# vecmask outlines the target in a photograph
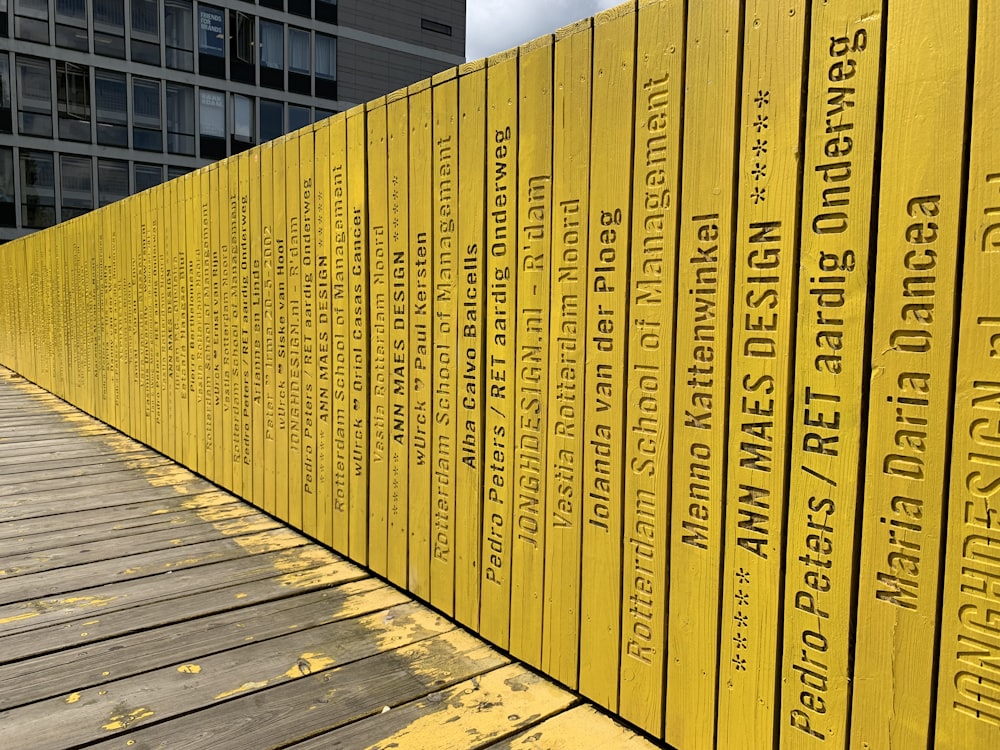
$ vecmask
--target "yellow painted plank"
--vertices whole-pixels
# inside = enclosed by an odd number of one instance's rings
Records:
[[[333,246],[332,251],[332,362],[333,474],[333,507],[332,528],[334,549],[346,553],[349,547],[348,469],[349,453],[348,433],[349,427],[348,370],[349,323],[348,318],[348,254],[349,230],[346,115],[332,120],[330,136],[332,211]]]
[[[390,340],[392,349],[390,364],[392,371],[390,398],[390,417],[389,488],[386,574],[391,581],[405,587],[407,581],[409,454],[409,394],[410,342],[409,338],[410,276],[409,230],[408,112],[406,99],[397,92],[387,97],[386,114],[388,146],[387,175],[390,262],[391,274],[392,323]]]
[[[433,353],[430,358],[433,420],[430,457],[432,467],[430,563],[430,602],[451,617],[454,613],[455,569],[455,466],[457,457],[456,434],[456,389],[459,372],[456,366],[458,355],[457,302],[459,263],[457,239],[459,193],[458,108],[458,84],[455,69],[450,69],[433,77],[432,107],[433,241]]]
[[[857,621],[864,631],[881,637],[856,639],[850,745],[873,749],[930,746],[932,740],[941,551],[949,443],[944,432],[952,406],[953,327],[956,267],[964,218],[961,211],[965,183],[964,168],[970,3],[962,2],[942,6],[911,6],[887,16],[884,112],[878,214],[878,251],[871,336],[871,368]],[[932,83],[924,73],[930,65],[936,72]],[[927,133],[934,133],[933,148],[928,148]]]
[[[248,240],[250,287],[251,367],[250,379],[251,411],[251,461],[250,482],[252,487],[249,500],[258,507],[264,508],[264,464],[265,460],[264,439],[265,430],[264,417],[264,294],[264,282],[263,233],[260,182],[262,146],[248,152],[245,172],[247,181],[247,205],[246,212],[249,234]],[[243,171],[241,167],[241,184],[243,179]]]
[[[584,389],[587,282],[587,240],[589,232],[589,180],[592,59],[592,21],[588,19],[557,31],[554,52],[554,117],[559,126],[553,128],[552,244],[548,389],[547,462],[546,483],[547,489],[541,660],[543,670],[565,684],[576,688],[579,645],[580,572],[581,568]]]
[[[203,305],[204,301],[202,256],[204,251],[200,241],[202,228],[201,212],[197,194],[201,178],[200,173],[189,173],[184,178],[187,249],[188,311],[189,319],[188,346],[189,391],[188,438],[192,444],[190,457],[186,465],[204,475],[205,463],[204,376],[203,360],[204,349]]]
[[[368,405],[369,375],[368,252],[367,193],[365,147],[367,138],[364,108],[359,106],[347,112],[348,203],[350,212],[349,277],[349,291],[348,295],[350,338],[349,395],[350,406],[349,515],[349,552],[352,559],[364,564],[367,560],[368,516],[368,469],[369,447],[368,433],[369,413]]]
[[[802,216],[792,441],[791,446],[783,630],[783,681],[779,721],[782,748],[847,747],[854,615],[852,600],[857,554],[855,534],[866,365],[865,350],[869,257],[881,45],[881,16],[859,2],[813,3],[802,197]]]
[[[210,396],[213,414],[213,427],[212,480],[227,489],[231,484],[231,447],[229,437],[229,381],[227,355],[228,345],[228,299],[229,291],[227,287],[228,277],[228,266],[223,260],[228,254],[228,233],[227,209],[223,192],[223,185],[227,185],[228,166],[227,162],[219,162],[209,167],[209,194],[207,198],[209,209],[210,254],[208,260],[209,264],[211,321],[210,330],[211,357],[209,363],[211,374],[212,389]]]
[[[175,179],[170,182],[169,195],[171,223],[173,228],[170,252],[172,259],[174,278],[173,300],[174,308],[174,340],[173,344],[175,389],[174,394],[174,424],[172,428],[175,442],[174,450],[179,462],[183,463],[191,450],[188,438],[189,395],[188,350],[188,299],[190,292],[187,282],[187,263],[186,252],[188,245],[182,181]]]
[[[685,76],[683,155],[676,303],[671,525],[665,727],[663,737],[672,745],[682,748],[711,748],[714,742],[727,437],[730,310],[735,211],[736,132],[740,114],[740,67],[742,7],[727,0],[715,0],[688,6]]]
[[[408,589],[423,600],[430,599],[431,463],[431,419],[432,397],[431,389],[433,257],[432,252],[432,142],[431,97],[429,82],[425,81],[408,88],[409,168],[410,305],[409,310],[409,452]]]
[[[994,31],[1000,21],[1000,7],[995,3],[978,4],[975,49],[975,86],[972,98],[968,198],[961,301],[948,512],[934,745],[942,750],[984,750],[996,746],[1000,731],[1000,674],[997,669],[997,652],[1000,645],[1000,584],[1000,531],[998,527],[997,493],[1000,487],[1000,386],[997,364],[1000,353],[1000,306],[994,283],[1000,273],[1000,134],[993,109],[1000,84],[994,73],[1000,63],[1000,51]]]
[[[545,36],[521,46],[519,56],[518,158],[517,162],[516,337],[514,401],[515,405],[513,512],[511,556],[510,652],[516,657],[537,668],[541,665],[546,491],[545,461],[546,451],[549,314],[552,230],[553,37]]]
[[[230,416],[227,424],[231,466],[231,491],[238,496],[244,495],[243,478],[243,351],[242,330],[243,308],[243,246],[241,242],[240,187],[239,158],[235,156],[227,160],[228,184],[220,186],[225,199],[226,217],[225,225],[228,232],[228,251],[224,264],[228,271],[228,283],[229,293],[224,297],[227,303],[229,352],[228,359]]]
[[[482,526],[483,539],[481,572],[480,635],[503,648],[508,647],[510,616],[510,577],[512,534],[514,415],[516,280],[517,161],[518,145],[517,119],[518,101],[517,78],[517,49],[491,56],[487,63],[487,113],[486,242],[488,247],[486,273],[488,279],[485,324],[485,356],[484,487]]]
[[[367,153],[370,272],[371,277],[370,300],[371,333],[370,414],[369,505],[368,566],[381,575],[386,574],[389,482],[389,391],[391,380],[390,358],[392,354],[390,344],[391,306],[387,174],[387,142],[385,100],[380,98],[367,104]]]
[[[579,691],[611,711],[618,708],[622,593],[624,428],[628,326],[628,254],[631,219],[631,175],[620,166],[632,162],[636,3],[627,3],[598,15],[594,23],[591,175],[586,340],[583,498],[582,567]]]
[[[491,747],[491,750],[573,750],[586,747],[597,748],[615,748],[621,750],[652,750],[657,746],[588,705],[581,705],[559,713],[512,739]]]
[[[272,185],[271,212],[272,222],[275,284],[274,291],[275,318],[274,325],[275,348],[274,365],[275,460],[274,465],[275,507],[274,514],[286,522],[290,519],[289,470],[289,327],[288,221],[286,192],[287,186],[286,153],[289,135],[272,142],[270,171],[266,174],[262,171],[262,180],[268,179]]]
[[[476,629],[479,622],[482,504],[483,500],[484,388],[485,364],[481,355],[484,351],[485,301],[481,291],[485,285],[485,212],[484,208],[486,151],[485,70],[482,62],[462,66],[459,71],[458,113],[459,117],[458,208],[457,244],[460,252],[457,293],[458,313],[458,356],[456,366],[459,372],[457,389],[456,438],[459,444],[455,470],[455,617],[466,626]]]
[[[251,237],[259,231],[252,228],[249,203],[251,157],[247,151],[238,156],[238,179],[236,185],[238,224],[239,304],[239,321],[238,325],[240,369],[239,390],[240,459],[239,464],[241,496],[253,503],[254,445],[253,420],[255,370],[253,339],[253,273],[251,251]]]
[[[315,450],[316,538],[325,545],[333,546],[333,454],[332,331],[332,247],[334,236],[330,171],[330,143],[331,121],[326,119],[315,131],[314,197],[315,211],[314,231],[315,305],[314,354],[315,358],[314,405],[316,431]]]
[[[202,357],[201,364],[203,381],[202,396],[202,419],[204,423],[204,453],[199,471],[213,482],[217,477],[215,462],[217,427],[215,423],[214,396],[216,392],[214,379],[213,312],[212,302],[213,298],[212,258],[213,246],[212,216],[210,198],[210,176],[212,166],[199,172],[198,188],[195,198],[200,217],[200,236],[201,294],[202,314],[201,318],[202,334]]]
[[[621,655],[619,714],[652,734],[662,731],[664,712],[667,622],[667,592],[671,494],[670,477],[674,323],[678,220],[676,197],[679,193],[683,84],[684,16],[681,2],[639,2],[638,20],[636,69],[632,231],[626,419],[623,533]]]
[[[274,183],[273,154],[274,141],[261,145],[258,202],[261,220],[262,288],[263,406],[263,480],[259,503],[268,513],[276,514],[277,508],[276,488],[277,484],[277,309],[277,248],[275,240],[273,191],[270,187]]]
[[[317,294],[315,232],[316,219],[314,162],[316,158],[315,139],[315,127],[303,131],[299,139],[299,175],[297,189],[299,200],[299,235],[301,272],[301,441],[302,473],[301,478],[302,510],[301,529],[314,538],[318,538],[317,515],[317,400]]]
[[[286,218],[287,336],[287,408],[288,474],[287,487],[289,510],[288,521],[294,528],[301,528],[303,513],[302,393],[303,389],[302,342],[303,323],[302,316],[301,203],[299,169],[299,141],[311,130],[300,129],[284,138],[285,189],[284,194]]]
[[[781,535],[786,504],[794,318],[794,286],[797,279],[796,241],[799,202],[803,48],[807,11],[805,2],[782,4],[748,3],[744,31],[737,234],[735,258],[726,522],[719,666],[719,691],[718,744],[733,748],[771,748],[777,728],[782,593],[783,541]]]

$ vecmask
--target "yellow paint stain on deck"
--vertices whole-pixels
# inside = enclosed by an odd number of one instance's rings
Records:
[[[220,693],[214,696],[214,700],[222,700],[247,691],[260,689],[266,687],[269,681],[267,680],[261,680],[263,681],[246,682],[234,689]]]
[[[229,536],[251,532],[266,531],[275,527],[275,522],[266,516],[259,515],[249,519],[237,518],[227,520],[221,519],[214,524],[215,529],[222,534]]]
[[[48,605],[46,608],[63,605],[78,605],[84,607],[98,607],[105,606],[115,601],[121,597],[117,596],[105,596],[88,595],[84,596],[70,597],[41,602],[39,604],[44,606]]]
[[[357,567],[345,562],[336,562],[331,564],[305,570],[301,570],[280,576],[279,585],[298,589],[313,588],[331,585],[335,585],[344,581],[357,573]]]
[[[488,645],[466,631],[456,629],[434,638],[437,643],[445,642],[457,653],[461,653],[464,663],[476,663],[475,667],[469,668],[476,671],[487,671],[499,665],[507,664],[510,660]],[[451,669],[444,668],[438,658],[427,658],[431,652],[430,640],[425,640],[401,648],[398,653],[409,662],[407,669],[413,674],[426,678],[428,685],[438,680],[448,680],[452,675]]]
[[[199,674],[201,671],[201,666],[197,664],[185,664],[178,667],[177,670],[179,673],[188,674]]]
[[[243,592],[235,594],[235,598],[239,599],[243,599],[247,597],[248,595],[247,593]]]
[[[110,721],[101,728],[110,732],[126,729],[138,722],[148,718],[154,715],[153,711],[144,707],[139,707],[127,713],[113,715]]]
[[[310,653],[302,653],[294,665],[283,674],[290,679],[295,679],[321,671],[334,665],[335,661],[334,659],[324,654]]]
[[[322,565],[339,562],[340,558],[330,551],[311,545],[310,546],[289,550],[280,555],[274,563],[274,568],[280,572],[289,573],[300,571],[307,566]]]
[[[82,695],[78,692],[74,692],[68,696],[64,701],[68,704],[73,704],[79,701]]]
[[[165,514],[170,512],[169,509],[158,509],[151,512],[150,515],[160,515]]]
[[[281,550],[303,541],[303,537],[297,533],[290,530],[281,528],[270,531],[243,536],[235,537],[234,541],[249,554],[261,554]]]
[[[402,623],[398,622],[403,617],[398,607],[362,618],[361,622],[376,637],[380,651],[390,651],[401,643],[414,641],[422,639],[427,631],[438,634],[447,632],[455,628],[447,619],[427,609],[421,608],[409,608]]]

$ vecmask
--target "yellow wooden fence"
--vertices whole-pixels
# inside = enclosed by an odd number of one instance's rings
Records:
[[[0,249],[0,361],[416,594],[493,642],[677,748],[938,748],[980,750],[1000,747],[1000,119],[1000,2],[639,0],[491,58],[464,66]]]

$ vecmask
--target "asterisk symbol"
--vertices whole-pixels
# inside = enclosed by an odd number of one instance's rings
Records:
[[[736,645],[736,649],[746,649],[747,647],[748,641],[746,637],[739,634],[733,635],[733,640]]]
[[[767,140],[757,139],[755,143],[751,148],[754,152],[755,156],[758,158],[767,153],[767,146],[768,142]]]
[[[760,162],[756,162],[751,172],[756,181],[766,177],[766,169],[767,165]]]
[[[754,100],[759,109],[765,105],[769,104],[769,90],[758,90],[757,95]]]
[[[764,115],[758,115],[753,123],[753,127],[756,129],[758,133],[763,130],[768,128],[768,116]]]
[[[732,661],[737,671],[746,671],[746,659],[739,656],[735,656]]]
[[[759,187],[755,187],[751,193],[751,197],[753,200],[755,205],[760,203],[766,200],[766,188]]]
[[[735,597],[741,606],[745,606],[749,603],[750,597],[749,593],[744,591],[743,589],[739,589]]]
[[[738,627],[748,627],[749,617],[741,612],[737,612],[734,618]]]
[[[749,582],[750,578],[750,572],[746,570],[741,567],[736,573],[736,576],[740,583],[745,584]]]

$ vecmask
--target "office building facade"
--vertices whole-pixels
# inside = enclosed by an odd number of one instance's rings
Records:
[[[443,70],[464,60],[465,0],[277,0],[0,0],[0,242],[65,220]]]

